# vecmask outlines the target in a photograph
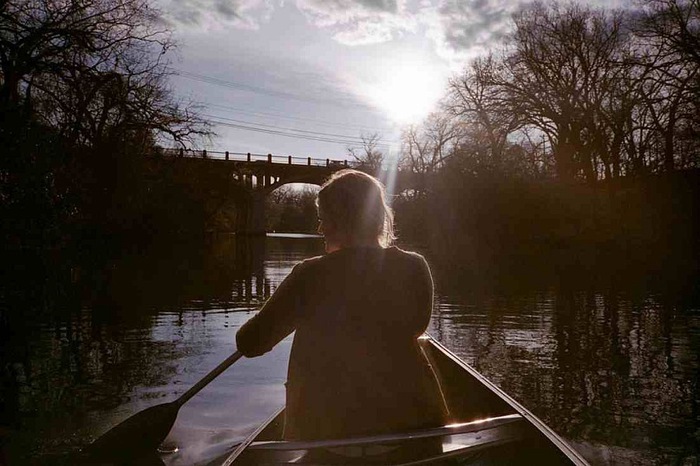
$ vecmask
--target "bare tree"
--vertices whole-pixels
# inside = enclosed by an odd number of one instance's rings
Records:
[[[692,165],[695,161],[683,157],[684,153],[696,153],[699,149],[697,141],[700,134],[700,65],[700,0],[653,0],[645,5],[644,13],[635,24],[634,30],[640,42],[639,62],[646,71],[643,89],[647,113],[657,149],[650,154],[658,153],[665,171]],[[686,151],[684,146],[690,146]]]
[[[364,167],[376,171],[381,168],[385,160],[385,154],[377,148],[381,145],[381,135],[377,132],[370,134],[361,134],[362,145],[360,148],[356,147],[348,147],[347,150],[354,160]]]
[[[642,17],[636,30],[642,36],[653,39],[660,52],[661,56],[690,63],[694,63],[694,67],[700,67],[700,0],[650,0],[645,3],[645,13]]]
[[[95,145],[127,136],[139,135],[150,138],[166,135],[183,144],[210,132],[207,125],[193,113],[193,108],[173,99],[167,85],[168,69],[168,52],[174,47],[169,32],[161,26],[158,11],[152,8],[147,0],[77,0],[67,1],[4,0],[0,6],[0,111],[7,112],[20,108],[33,119],[57,130],[62,136],[79,144]]]
[[[410,125],[402,132],[402,148],[401,153],[402,165],[414,173],[426,173],[435,172],[442,164],[443,160],[451,154],[454,147],[458,142],[463,132],[461,123],[452,119],[447,113],[431,113],[426,119],[421,126]]]
[[[513,102],[503,92],[503,88],[494,84],[492,77],[498,61],[491,54],[488,57],[474,60],[465,69],[461,75],[449,79],[448,93],[444,105],[445,111],[457,119],[459,125],[462,129],[462,135],[468,135],[471,149],[481,156],[483,163],[496,167],[502,167],[509,136],[524,125],[523,117],[509,105]]]
[[[608,106],[611,113],[619,111],[612,108],[616,101],[612,95],[615,91],[618,79],[625,71],[617,65],[627,37],[622,27],[623,15],[618,12],[609,13],[572,4],[562,7],[555,5],[548,7],[536,2],[532,7],[515,16],[515,29],[507,49],[507,54],[500,66],[496,67],[485,77],[486,83],[497,87],[508,102],[508,108],[520,116],[527,125],[535,127],[545,135],[552,149],[558,175],[563,178],[582,176],[588,180],[598,179],[597,161],[610,168],[614,157],[601,142],[610,128],[602,129],[606,124],[600,113],[601,108]]]

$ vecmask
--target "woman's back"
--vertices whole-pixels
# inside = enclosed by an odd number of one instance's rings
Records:
[[[301,263],[275,294],[272,313],[293,316],[294,323],[289,322],[296,332],[290,358],[287,387],[287,421],[285,427],[285,437],[292,439],[321,439],[386,432],[439,425],[443,420],[440,396],[432,373],[417,344],[417,338],[427,327],[432,306],[432,282],[427,264],[421,256],[392,248],[348,248]],[[258,325],[246,325],[239,333],[239,345],[248,346],[247,338],[265,333],[280,336],[275,328],[265,329]],[[281,319],[264,319],[268,322],[280,323]]]

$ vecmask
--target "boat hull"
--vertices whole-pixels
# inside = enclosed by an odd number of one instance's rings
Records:
[[[355,438],[314,441],[286,441],[281,438],[284,421],[284,409],[279,411],[225,457],[210,464],[224,466],[302,464],[327,465],[387,464],[398,465],[534,464],[543,465],[586,465],[586,460],[540,420],[442,345],[427,335],[420,339],[421,348],[435,371],[450,418],[450,424],[439,428]]]

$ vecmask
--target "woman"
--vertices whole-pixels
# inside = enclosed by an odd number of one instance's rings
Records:
[[[386,203],[383,186],[373,177],[355,170],[343,170],[334,174],[321,188],[317,201],[320,222],[319,231],[325,238],[326,255],[306,260],[296,266],[260,311],[239,330],[236,337],[238,348],[246,357],[258,356],[268,351],[283,338],[296,330],[288,369],[286,414],[284,437],[290,440],[331,439],[411,430],[442,425],[445,419],[442,401],[435,378],[416,340],[426,330],[432,309],[433,285],[428,265],[422,256],[390,246],[393,239],[393,215]]]

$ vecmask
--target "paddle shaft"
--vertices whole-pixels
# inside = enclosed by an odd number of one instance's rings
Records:
[[[213,380],[230,366],[243,356],[240,351],[234,353],[212,370],[203,378],[188,390],[176,400],[173,402],[179,408]]]

